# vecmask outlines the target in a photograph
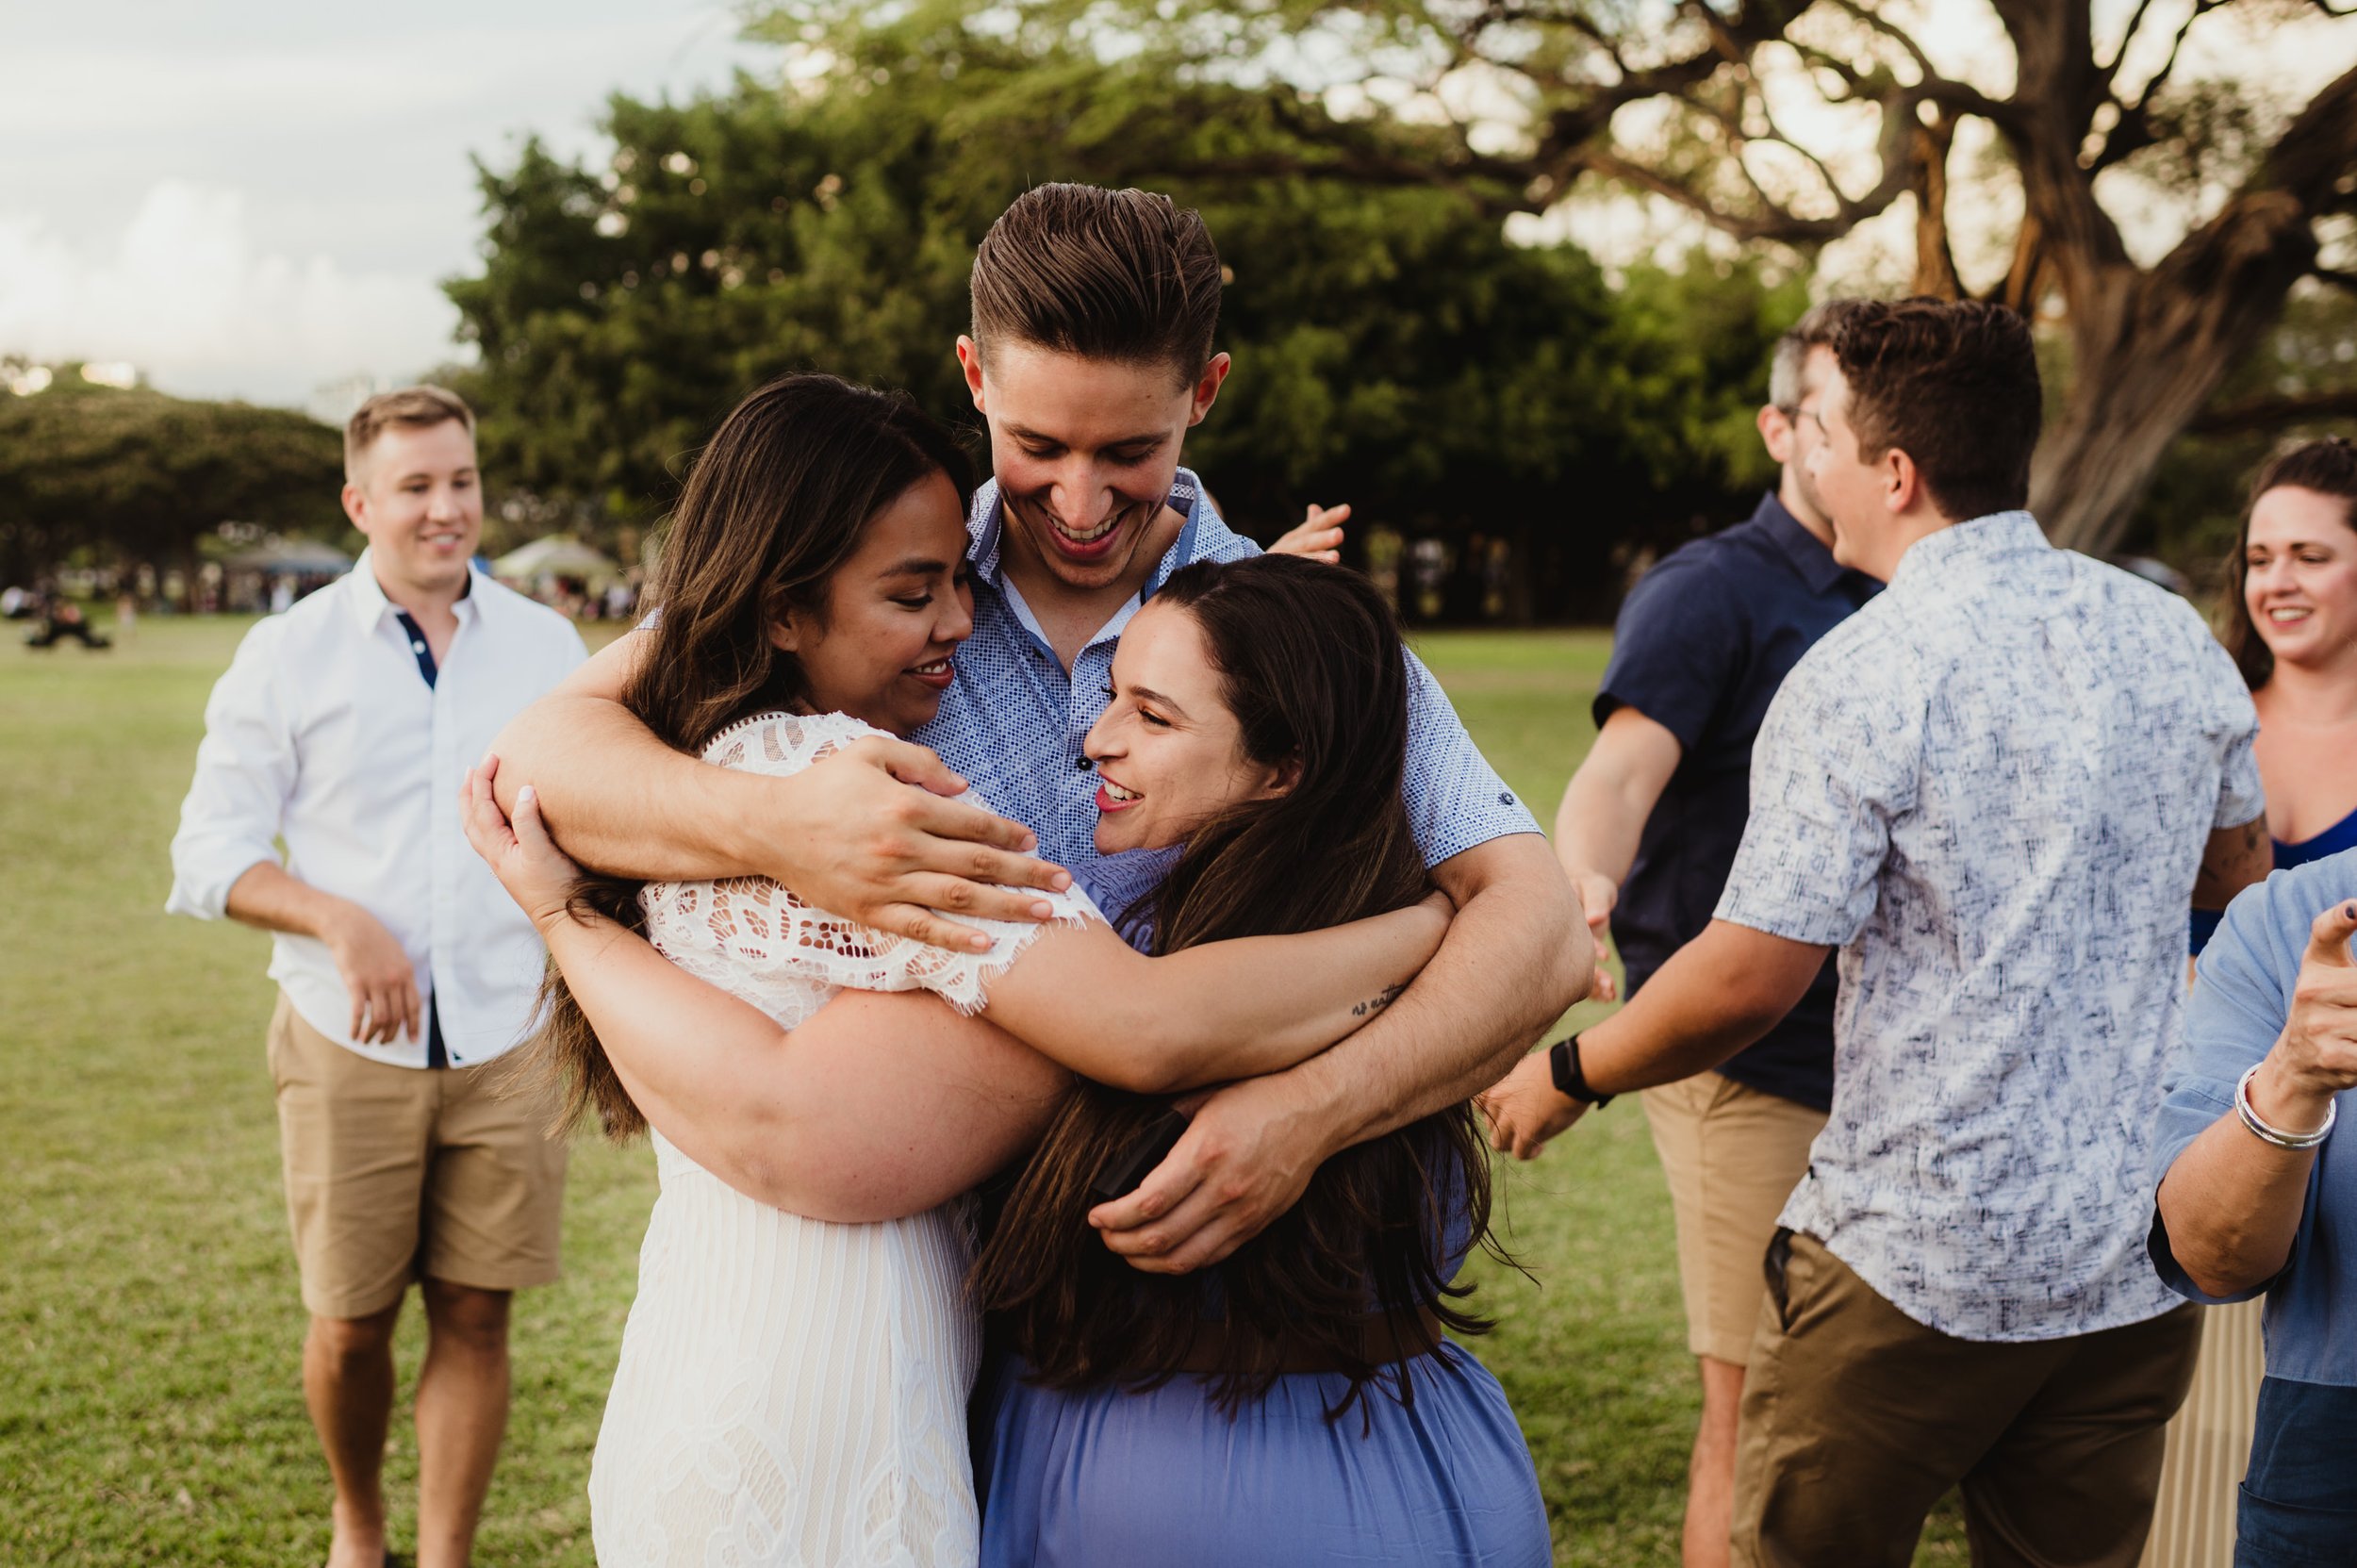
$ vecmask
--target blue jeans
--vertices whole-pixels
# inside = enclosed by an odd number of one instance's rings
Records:
[[[2235,1568],[2342,1568],[2357,1560],[2357,1389],[2266,1378],[2258,1398],[2253,1447],[2238,1507]]]

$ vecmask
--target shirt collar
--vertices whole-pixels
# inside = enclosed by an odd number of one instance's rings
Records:
[[[1890,579],[1894,584],[1930,572],[1951,569],[1958,564],[2053,549],[2035,517],[2027,510],[2011,510],[1985,515],[1948,526],[1914,542],[1903,554]]]
[[[1197,474],[1180,466],[1165,503],[1183,512],[1185,520],[1181,532],[1149,576],[1139,596],[1141,600],[1151,597],[1174,571],[1218,545],[1226,527],[1211,505]],[[1002,497],[995,477],[976,491],[969,515],[969,558],[976,576],[997,586],[1002,586],[1004,528]]]
[[[1774,490],[1766,491],[1751,520],[1776,544],[1812,592],[1822,596],[1840,585],[1849,570],[1836,560],[1829,547],[1794,517]]]
[[[372,569],[372,548],[365,548],[344,579],[354,622],[363,632],[373,632],[396,608],[385,594]],[[467,592],[453,604],[453,611],[462,623],[477,616],[486,596],[477,592],[479,572],[470,561]]]

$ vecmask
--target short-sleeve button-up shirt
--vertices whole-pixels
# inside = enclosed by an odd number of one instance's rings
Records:
[[[2182,1033],[2184,914],[2211,831],[2252,821],[2264,807],[2252,750],[2256,716],[2238,672],[2190,605],[2148,583],[2048,543],[2030,514],[2011,511],[1944,528],[1906,551],[1887,589],[1803,656],[1775,700],[1755,749],[1750,820],[1717,917],[1797,941],[1840,948],[1834,1106],[1781,1223],[1814,1236],[1907,1315],[1943,1333],[1982,1342],[2057,1339],[2146,1320],[2176,1305],[2149,1261],[2151,1112]]]
[[[956,677],[935,718],[911,737],[932,748],[998,811],[1034,831],[1044,857],[1068,868],[1111,918],[1117,920],[1165,874],[1174,851],[1138,850],[1104,857],[1095,850],[1096,775],[1086,767],[1081,743],[1105,704],[1114,644],[1143,603],[1179,568],[1200,560],[1233,561],[1260,553],[1258,544],[1228,530],[1193,472],[1181,468],[1170,503],[1185,513],[1184,528],[1135,596],[1087,642],[1067,672],[1003,569],[1003,512],[995,480],[978,489],[968,520],[975,586],[974,634],[955,655]],[[1419,845],[1430,866],[1501,835],[1539,832],[1536,821],[1481,756],[1433,676],[1410,654],[1409,751],[1402,791]]]

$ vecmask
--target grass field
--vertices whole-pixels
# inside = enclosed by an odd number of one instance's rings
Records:
[[[0,648],[0,860],[16,890],[0,913],[0,1563],[306,1564],[324,1557],[326,1475],[298,1395],[302,1322],[278,1180],[275,1120],[260,1041],[272,1000],[265,937],[240,927],[164,917],[168,848],[212,681],[226,665],[242,622],[151,619],[112,653]],[[1541,1163],[1507,1173],[1503,1232],[1531,1278],[1483,1263],[1481,1302],[1502,1324],[1479,1350],[1506,1383],[1533,1446],[1562,1563],[1614,1568],[1673,1563],[1695,1396],[1678,1305],[1666,1196],[1638,1106],[1590,1117]],[[585,1472],[634,1282],[635,1251],[654,1186],[649,1152],[577,1145],[566,1205],[566,1280],[519,1297],[514,1414],[477,1557],[485,1564],[589,1564]],[[1594,633],[1427,636],[1420,645],[1508,783],[1546,816],[1592,735],[1587,709],[1607,649]],[[397,1424],[387,1478],[397,1547],[412,1540],[415,1443]],[[1961,1562],[1953,1515],[1940,1517],[1919,1562]],[[414,1310],[401,1344],[404,1405],[420,1345]]]

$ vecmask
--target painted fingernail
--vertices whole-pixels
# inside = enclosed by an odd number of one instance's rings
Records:
[[[528,784],[521,786],[518,793],[517,803],[520,807],[536,801],[536,794],[534,787]]]
[[[1072,877],[1067,873],[1060,871],[1050,878],[1051,888],[1059,892],[1068,890],[1072,884]]]
[[[1030,906],[1030,915],[1035,919],[1046,920],[1054,915],[1054,906],[1046,900],[1033,901]]]

